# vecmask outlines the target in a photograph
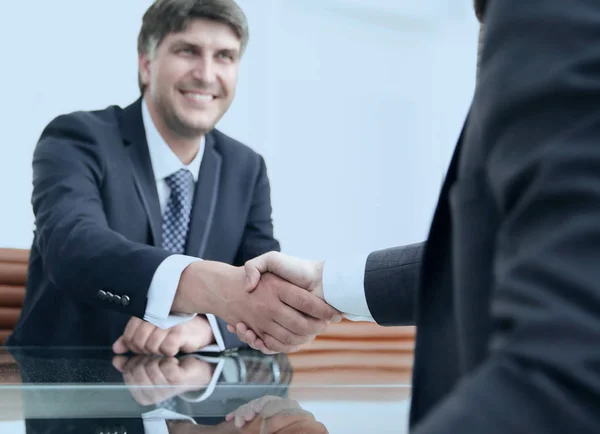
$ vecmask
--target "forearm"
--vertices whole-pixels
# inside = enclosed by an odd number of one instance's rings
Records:
[[[245,286],[245,273],[243,268],[235,267],[224,263],[213,261],[198,261],[191,264],[183,271],[173,303],[172,312],[187,314],[193,313],[212,314],[222,317],[227,316],[231,293],[237,292],[243,293]]]

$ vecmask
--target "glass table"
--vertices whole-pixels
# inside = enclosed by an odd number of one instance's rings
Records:
[[[151,434],[196,433],[372,433],[406,433],[409,404],[412,350],[395,341],[384,346],[359,344],[336,348],[335,343],[288,355],[265,356],[258,352],[246,350],[214,354],[194,354],[169,358],[143,355],[115,356],[109,348],[0,348],[0,432],[4,434],[38,433]],[[236,426],[236,420],[245,422],[243,427]]]
[[[258,433],[356,433],[401,434],[407,432],[414,339],[414,330],[410,328],[383,328],[371,323],[331,324],[327,332],[298,353],[267,356],[252,350],[232,351],[220,354],[202,353],[175,357],[135,356],[115,356],[110,348],[0,348],[0,434],[91,433],[95,434]],[[248,421],[241,428],[235,425],[236,419]]]

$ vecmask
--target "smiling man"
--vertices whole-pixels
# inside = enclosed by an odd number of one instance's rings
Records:
[[[57,117],[45,128],[34,152],[32,201],[36,227],[22,315],[7,344],[15,346],[112,346],[114,351],[172,355],[216,344],[222,349],[242,345],[223,325],[225,321],[247,320],[281,337],[306,340],[318,333],[337,312],[316,297],[306,298],[307,292],[275,277],[265,282],[262,301],[244,295],[245,274],[242,263],[271,250],[280,250],[273,233],[269,183],[263,157],[214,128],[230,106],[235,94],[240,60],[248,40],[248,26],[243,12],[233,0],[158,0],[145,12],[138,40],[140,98],[125,109],[115,106],[92,112],[77,112]],[[285,302],[273,296],[284,287],[297,293],[296,302],[315,307],[310,318],[290,308],[294,301]]]

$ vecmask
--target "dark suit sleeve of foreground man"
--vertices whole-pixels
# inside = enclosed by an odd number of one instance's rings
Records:
[[[494,289],[491,302],[494,328],[489,347],[491,357],[472,375],[463,378],[451,395],[414,430],[418,434],[459,433],[497,434],[536,433],[554,434],[575,433],[600,433],[600,1],[594,0],[490,0],[486,11],[484,44],[478,88],[475,96],[469,135],[489,144],[490,154],[476,157],[486,159],[485,175],[489,180],[503,222],[497,236],[494,266]],[[469,153],[467,140],[463,149],[465,156]]]

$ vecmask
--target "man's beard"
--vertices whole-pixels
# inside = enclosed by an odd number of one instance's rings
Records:
[[[213,129],[214,125],[209,126],[208,128],[194,125],[178,116],[173,106],[167,102],[162,98],[159,95],[155,102],[156,109],[168,128],[179,137],[189,139],[193,139],[201,136],[207,133]]]

